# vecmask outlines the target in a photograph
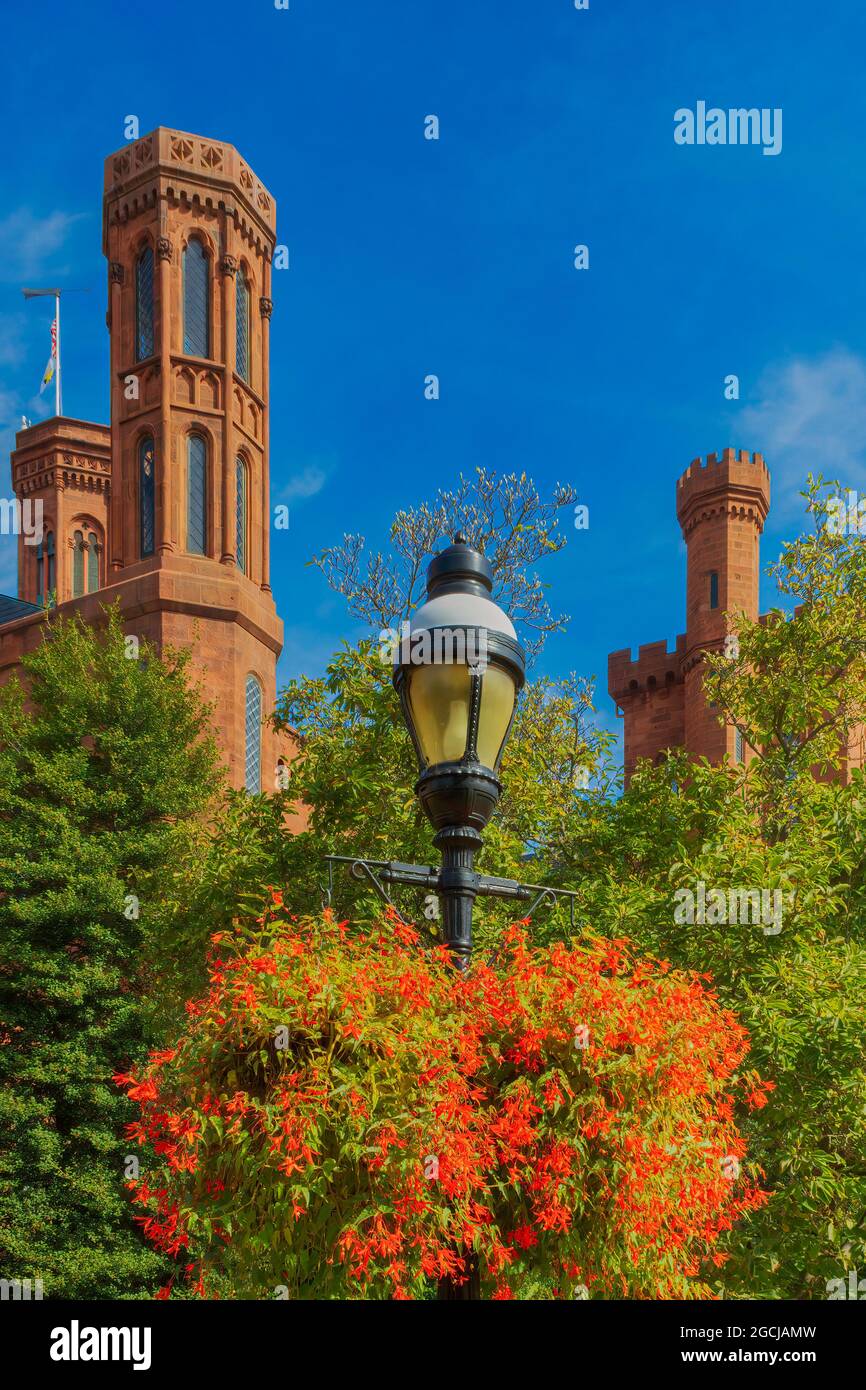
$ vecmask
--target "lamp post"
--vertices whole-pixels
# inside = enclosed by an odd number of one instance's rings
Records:
[[[458,532],[453,543],[429,564],[426,600],[406,625],[395,660],[393,679],[418,759],[420,773],[415,790],[436,833],[433,842],[443,855],[437,886],[442,906],[443,936],[461,970],[468,965],[472,948],[472,910],[483,881],[474,869],[474,859],[482,843],[482,834],[502,793],[497,773],[513,720],[517,697],[525,677],[525,657],[510,619],[492,599],[493,571],[489,562]]]
[[[356,879],[368,881],[393,909],[385,884],[401,884],[437,894],[441,905],[442,935],[459,969],[466,970],[472,954],[472,908],[478,895],[529,902],[528,917],[542,901],[569,900],[573,929],[575,893],[567,890],[480,874],[473,867],[483,834],[502,792],[497,773],[513,721],[517,698],[525,678],[525,657],[509,618],[492,599],[493,573],[490,563],[460,533],[428,566],[426,601],[405,625],[394,659],[393,680],[420,766],[415,791],[435,831],[434,843],[442,855],[441,869],[395,861],[374,861],[352,856],[328,856],[327,904],[332,899],[334,866],[343,863]],[[479,1297],[479,1274],[476,1256],[467,1255],[468,1276],[461,1284],[446,1278],[439,1283],[439,1299],[464,1300]]]

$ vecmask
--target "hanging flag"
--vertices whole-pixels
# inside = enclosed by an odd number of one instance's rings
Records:
[[[52,323],[51,328],[51,354],[45,369],[40,387],[40,395],[53,379],[56,370],[57,360],[57,319],[55,318]]]

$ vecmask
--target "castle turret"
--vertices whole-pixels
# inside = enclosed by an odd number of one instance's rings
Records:
[[[110,434],[106,426],[64,417],[55,417],[19,431],[11,458],[12,481],[24,523],[19,529],[18,558],[18,598],[41,608],[48,602],[62,603],[102,588],[106,581],[106,542],[111,481],[111,457]]]
[[[674,652],[663,641],[641,645],[636,661],[628,648],[609,655],[608,688],[624,718],[624,764],[627,779],[639,758],[657,759],[668,749],[682,745],[693,755],[719,762],[726,753],[733,759],[748,756],[748,750],[739,746],[734,728],[719,725],[716,711],[708,706],[703,689],[704,653],[723,650],[732,625],[726,614],[742,611],[755,620],[759,613],[759,538],[771,503],[769,474],[761,455],[727,449],[720,455],[694,460],[677,481],[677,514],[688,550],[686,613],[686,632],[678,637]]]
[[[49,607],[78,613],[86,622],[104,623],[106,606],[118,604],[125,632],[163,647],[187,648],[213,710],[214,730],[232,782],[253,792],[274,790],[297,747],[291,736],[275,734],[268,721],[276,700],[276,663],[283,642],[269,577],[269,336],[271,269],[276,237],[274,199],[238,152],[228,144],[161,127],[110,155],[105,164],[103,248],[108,261],[108,315],[110,339],[110,427],[62,417],[20,431],[11,465],[20,517],[19,598],[0,604],[0,680],[7,679],[47,630]]]
[[[761,455],[726,448],[720,458],[713,454],[693,461],[678,480],[676,493],[677,515],[688,548],[685,649],[682,666],[684,686],[684,743],[691,753],[718,762],[726,752],[732,759],[743,756],[733,728],[720,725],[715,711],[708,704],[703,689],[704,653],[724,650],[726,637],[732,630],[731,616],[741,611],[754,621],[759,617],[760,538],[770,505],[770,475]]]
[[[269,585],[268,371],[271,263],[275,244],[275,205],[272,196],[232,145],[159,127],[106,159],[103,234],[109,281],[112,482],[108,558],[109,599],[118,594],[128,629],[162,646],[190,647],[215,705],[215,724],[235,784],[271,791],[279,748],[266,722],[276,700],[275,667],[283,636]]]

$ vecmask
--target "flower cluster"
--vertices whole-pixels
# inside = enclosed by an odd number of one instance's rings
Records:
[[[733,1117],[739,1089],[761,1105],[771,1084],[737,1071],[748,1049],[744,1031],[701,980],[634,957],[627,943],[596,940],[534,949],[522,924],[510,929],[496,966],[478,963],[465,975],[391,914],[363,932],[324,916],[301,922],[284,920],[276,893],[273,914],[246,930],[214,939],[209,994],[189,1007],[189,1025],[174,1049],[155,1054],[137,1075],[118,1078],[141,1108],[130,1137],[153,1150],[146,1183],[130,1185],[154,1244],[182,1258],[196,1293],[267,1297],[280,1288],[295,1298],[416,1298],[445,1276],[460,1281],[474,1258],[486,1296],[677,1298],[710,1296],[722,1233],[767,1198],[743,1173],[744,1147]]]

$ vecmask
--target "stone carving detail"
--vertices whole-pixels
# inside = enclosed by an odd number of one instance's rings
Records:
[[[167,237],[161,235],[157,240],[156,246],[158,260],[172,261],[173,248],[171,240]]]
[[[171,155],[173,159],[182,162],[191,162],[193,155],[193,146],[192,142],[186,139],[179,137],[171,141]]]
[[[271,205],[270,200],[264,190],[260,188],[257,199],[259,207],[265,212],[269,212]]]
[[[134,147],[134,152],[135,162],[137,167],[142,167],[151,161],[153,154],[153,143],[152,138],[147,138],[136,143]]]
[[[262,317],[270,319],[273,307],[273,303],[271,299],[264,296],[260,298],[259,304]]]
[[[252,192],[254,185],[252,175],[246,166],[241,163],[239,176],[242,187],[248,192]]]
[[[109,273],[110,283],[121,285],[124,283],[125,274],[124,267],[121,263],[112,260],[109,267]]]
[[[221,264],[221,270],[224,275],[234,276],[238,268],[238,263],[236,258],[229,254],[224,254]]]
[[[130,171],[130,157],[128,151],[124,151],[113,160],[113,171],[116,178],[121,178]]]
[[[202,159],[205,164],[213,170],[218,170],[222,169],[223,161],[223,152],[218,146],[212,145],[202,145]]]

